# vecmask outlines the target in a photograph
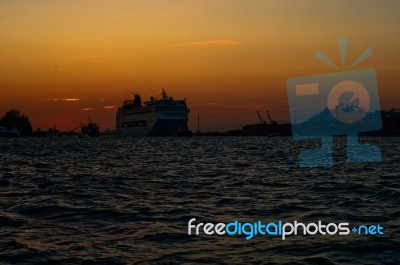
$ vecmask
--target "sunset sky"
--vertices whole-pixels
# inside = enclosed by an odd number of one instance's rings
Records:
[[[273,119],[280,121],[289,121],[289,115],[285,83],[286,78],[343,71],[341,67],[335,69],[315,59],[316,50],[322,50],[336,65],[341,66],[338,42],[339,37],[349,38],[346,62],[347,67],[369,46],[375,55],[351,69],[376,68],[382,108],[400,107],[399,83],[400,79],[400,1],[344,0],[327,1],[313,0],[304,1],[232,0],[103,0],[17,0],[11,1],[1,0],[0,8],[0,114],[15,107],[29,116],[34,128],[46,129],[54,125],[63,130],[71,130],[89,117],[100,124],[102,130],[115,127],[116,107],[137,92],[145,99],[152,95],[158,97],[162,87],[174,98],[186,98],[191,111],[189,127],[196,131],[197,113],[201,114],[201,130],[216,130],[217,123],[220,130],[237,129],[246,124],[258,122],[256,109],[266,118],[266,109],[270,110]]]

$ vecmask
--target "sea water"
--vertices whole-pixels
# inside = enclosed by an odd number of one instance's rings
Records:
[[[399,264],[400,204],[400,138],[365,138],[361,140],[377,145],[382,151],[382,162],[374,164],[347,164],[345,139],[336,139],[334,143],[334,166],[330,168],[300,168],[297,163],[299,151],[318,145],[318,141],[294,141],[289,137],[201,137],[179,138],[122,138],[110,137],[88,138],[61,137],[57,138],[34,138],[0,139],[0,264],[7,264],[268,264]],[[359,224],[381,224],[384,228],[384,235],[314,236],[292,236],[283,241],[280,237],[256,236],[248,241],[244,236],[188,235],[188,221],[194,217],[198,222],[265,221],[344,222]]]

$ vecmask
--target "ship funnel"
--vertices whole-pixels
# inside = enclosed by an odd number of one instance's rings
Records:
[[[142,105],[142,103],[140,95],[136,95],[138,94],[134,95],[134,104],[138,106]]]

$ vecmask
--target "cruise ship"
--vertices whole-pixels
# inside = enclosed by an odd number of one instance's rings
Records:
[[[116,119],[116,127],[117,135],[122,137],[129,136],[176,136],[183,132],[188,131],[188,116],[189,110],[186,104],[186,100],[175,100],[167,95],[166,91],[162,88],[161,99],[157,99],[151,96],[149,101],[142,102],[140,95],[136,94],[133,100],[125,100],[122,106],[118,108]]]

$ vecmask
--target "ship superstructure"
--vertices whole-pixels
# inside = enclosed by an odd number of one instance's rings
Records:
[[[150,100],[142,103],[141,95],[135,94],[133,100],[125,100],[122,106],[118,108],[116,119],[116,128],[118,136],[177,136],[180,132],[188,130],[188,116],[189,110],[186,104],[186,100],[175,100],[167,95],[166,91],[163,88],[160,100],[150,96]]]

